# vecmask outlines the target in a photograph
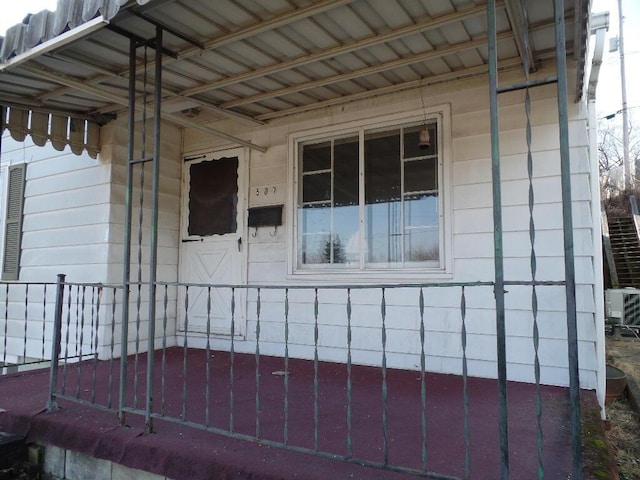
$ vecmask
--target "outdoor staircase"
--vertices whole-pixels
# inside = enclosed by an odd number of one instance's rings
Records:
[[[640,288],[640,241],[637,234],[633,218],[631,217],[614,217],[608,219],[608,224],[610,243],[618,279],[618,287],[633,287]]]

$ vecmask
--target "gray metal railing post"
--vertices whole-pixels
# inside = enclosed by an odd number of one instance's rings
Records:
[[[128,345],[129,311],[131,260],[131,228],[133,187],[132,183],[133,171],[135,132],[136,77],[135,73],[136,65],[136,41],[131,38],[129,54],[129,97],[128,120],[128,142],[127,165],[125,199],[125,229],[124,244],[123,277],[122,318],[121,349],[118,410],[121,425],[125,425],[126,419],[125,409],[126,397],[127,365]]]
[[[58,408],[55,398],[58,373],[59,357],[61,349],[62,310],[63,310],[64,287],[66,274],[58,274],[57,279],[56,301],[55,306],[54,324],[52,341],[51,360],[50,373],[49,396],[47,407],[47,411],[52,411]]]
[[[559,122],[560,162],[561,178],[563,227],[564,237],[565,288],[567,327],[568,359],[569,373],[569,391],[572,421],[573,479],[579,480],[583,478],[582,434],[581,421],[580,390],[578,350],[576,293],[576,284],[572,211],[571,175],[568,117],[568,96],[564,14],[564,0],[554,0],[556,55],[558,83],[557,95]]]
[[[505,309],[505,290],[503,248],[500,159],[499,140],[498,97],[497,54],[496,0],[489,0],[487,10],[489,61],[490,107],[491,133],[492,168],[493,214],[494,228],[494,247],[496,330],[499,407],[500,458],[501,462],[500,471],[502,480],[507,480],[509,476],[508,408],[507,393]]]
[[[153,404],[155,353],[156,292],[158,234],[160,166],[160,155],[161,141],[160,136],[161,122],[162,52],[163,32],[161,28],[156,27],[155,52],[154,117],[154,150],[153,154],[152,219],[150,246],[150,271],[148,332],[146,397],[145,416],[146,433],[153,433]]]

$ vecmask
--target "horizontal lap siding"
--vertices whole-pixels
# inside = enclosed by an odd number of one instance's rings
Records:
[[[35,146],[28,136],[24,143],[18,143],[6,135],[3,139],[2,166],[24,162],[28,163],[25,194],[20,281],[55,281],[57,273],[66,273],[68,281],[87,282],[104,281],[107,267],[108,247],[106,242],[108,234],[110,175],[110,164],[99,159],[92,159],[87,155],[76,156],[67,149],[61,153],[55,150],[48,144],[44,147]]]
[[[57,273],[65,273],[68,282],[105,282],[109,251],[108,240],[109,226],[111,165],[102,158],[94,159],[85,154],[78,156],[66,149],[59,153],[48,144],[41,148],[33,144],[30,137],[20,144],[5,135],[2,146],[2,178],[9,164],[27,163],[20,276],[20,281],[35,282],[55,282]],[[26,341],[26,357],[41,358],[50,358],[56,289],[55,285],[47,285],[46,294],[42,285],[10,286],[8,294],[5,285],[0,293],[0,337],[6,332],[6,352],[2,344],[2,355],[14,361],[23,355]],[[87,353],[93,343],[90,324],[98,319],[90,301],[97,299],[93,290],[87,288],[84,311],[74,286],[71,313],[67,314],[68,305],[65,301],[63,320],[63,341],[69,321],[70,341],[75,342],[77,328],[84,314],[83,349]],[[2,197],[2,210],[5,201]]]
[[[157,281],[174,282],[178,279],[181,177],[181,151],[180,130],[164,122],[161,127],[158,229]],[[105,127],[102,137],[106,144],[103,149],[109,156],[113,165],[110,199],[112,206],[110,213],[109,254],[108,261],[109,267],[108,278],[111,283],[122,283],[123,273],[125,221],[125,197],[127,188],[128,128],[126,117],[122,116]],[[141,166],[137,165],[133,170],[132,181],[131,278],[132,282],[138,280],[138,254],[140,257],[142,282],[150,279],[150,252],[152,216],[152,194],[153,174],[152,165],[149,161],[144,168],[144,189],[142,203],[142,216],[141,249],[139,241]],[[136,340],[140,342],[140,351],[145,351],[148,328],[149,289],[145,285],[140,292],[140,306],[138,311],[138,287],[132,288],[130,296],[129,353],[134,352]],[[175,344],[177,296],[173,287],[169,289],[167,310],[164,309],[164,287],[160,286],[157,291],[156,304],[156,344],[160,346],[165,314],[167,318],[167,335],[170,345]],[[146,157],[153,153],[153,131],[151,121],[147,127]],[[116,345],[121,340],[121,305],[117,305],[116,339]],[[136,126],[136,159],[141,157],[140,142],[142,130],[139,122]]]
[[[452,188],[443,192],[452,209],[453,281],[494,281],[493,226],[488,86],[484,77],[425,88],[424,92],[425,107],[449,104],[451,109],[451,154]],[[531,110],[534,205],[533,216],[536,229],[537,280],[562,280],[564,276],[562,208],[556,86],[550,85],[531,90]],[[249,191],[249,206],[260,206],[269,199],[252,197],[252,188],[268,185],[287,188],[289,166],[287,137],[289,133],[412,110],[423,101],[419,91],[408,91],[271,122],[247,137],[247,131],[229,122],[220,125],[227,131],[269,148],[265,153],[251,152]],[[530,255],[526,128],[523,91],[500,95],[500,139],[506,279],[511,280],[531,280]],[[583,386],[595,388],[595,371],[594,277],[593,262],[592,198],[585,113],[579,104],[569,103],[570,136],[579,336]],[[425,289],[425,325],[428,369],[459,374],[462,368],[460,288],[444,289]],[[565,296],[563,287],[541,287],[537,289],[542,378],[545,383],[567,384]],[[490,288],[467,288],[466,322],[469,370],[472,375],[496,377],[494,297]],[[285,216],[284,225],[276,230],[263,228],[249,234],[248,284],[312,283],[319,280],[302,275],[289,277],[287,263],[290,219]],[[507,286],[506,301],[508,376],[515,380],[533,381],[533,325],[531,287]],[[387,291],[387,348],[389,365],[418,369],[420,319],[417,292],[393,292]],[[354,361],[375,364],[381,363],[381,291],[352,291],[352,313]],[[346,360],[346,291],[328,292],[319,290],[319,352],[322,358],[338,361]],[[289,291],[290,350],[293,354],[312,358],[314,338],[313,292]],[[265,353],[284,354],[284,292],[261,291],[260,328]],[[247,306],[248,340],[237,347],[252,352],[258,318],[255,292],[250,293]],[[214,145],[201,132],[185,131],[184,151],[202,151]],[[333,273],[325,275],[323,283],[358,282]],[[501,73],[501,84],[519,82],[519,72]],[[358,278],[383,283],[385,278],[363,274]],[[291,202],[290,189],[284,202]],[[546,70],[541,76],[554,74]]]

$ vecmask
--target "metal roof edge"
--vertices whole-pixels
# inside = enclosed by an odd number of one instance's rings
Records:
[[[574,59],[578,62],[578,66],[576,82],[576,96],[575,101],[579,102],[584,94],[585,88],[585,78],[590,30],[589,25],[591,9],[591,0],[575,0],[575,14],[574,19],[575,23],[574,42]]]
[[[118,14],[120,10],[128,4],[135,4],[144,5],[154,0],[58,0],[55,11],[44,10],[34,14],[28,14],[23,22],[9,28],[4,37],[0,36],[0,71],[4,70],[34,56],[40,55],[89,33],[105,25]],[[21,62],[15,62],[15,58],[22,58]]]
[[[72,42],[100,28],[109,23],[104,17],[100,16],[94,19],[38,45],[18,55],[11,58],[0,65],[0,73],[17,66],[27,61]]]

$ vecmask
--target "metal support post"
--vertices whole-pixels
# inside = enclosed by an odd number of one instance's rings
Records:
[[[162,99],[161,95],[162,77],[162,51],[163,33],[161,27],[156,27],[155,54],[154,109],[154,137],[152,203],[152,220],[150,246],[149,306],[147,364],[147,383],[145,417],[146,433],[153,433],[153,420],[152,416],[153,408],[154,366],[155,338],[156,296],[157,264],[159,192],[160,164],[160,153],[161,105]]]
[[[122,320],[121,352],[119,396],[119,415],[121,426],[126,423],[126,415],[124,411],[126,400],[127,364],[128,346],[130,279],[131,245],[131,228],[133,188],[132,184],[135,137],[135,132],[136,62],[136,44],[133,38],[130,42],[129,59],[129,79],[128,136],[127,171],[126,178],[127,186],[125,196],[125,235],[124,244],[123,277]]]
[[[498,94],[497,59],[496,0],[489,0],[487,8],[489,67],[492,167],[494,240],[495,296],[496,314],[498,383],[499,405],[500,466],[501,480],[507,480],[509,475],[508,418],[507,391],[506,352],[505,314],[505,302],[502,223],[500,158],[499,145]]]
[[[59,357],[61,349],[61,339],[62,317],[63,304],[65,280],[66,276],[63,274],[58,274],[57,279],[57,284],[55,308],[51,355],[50,375],[49,394],[49,398],[47,406],[47,411],[53,411],[58,409],[57,403],[55,399],[57,384]]]
[[[557,74],[558,79],[557,92],[559,129],[562,206],[564,239],[565,286],[569,375],[569,390],[572,421],[573,479],[579,480],[583,478],[582,467],[583,463],[581,442],[582,438],[578,353],[576,298],[576,289],[572,211],[571,176],[568,123],[568,98],[565,35],[564,0],[554,0]]]

